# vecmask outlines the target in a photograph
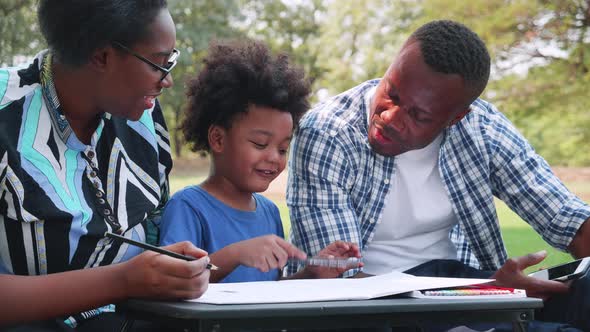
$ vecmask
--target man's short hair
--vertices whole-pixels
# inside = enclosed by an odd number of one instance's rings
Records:
[[[62,63],[74,66],[78,66],[87,63],[94,51],[115,41],[131,47],[137,42],[145,39],[149,33],[149,26],[162,8],[166,8],[167,4],[166,0],[40,0],[37,13],[41,31],[55,57]]]
[[[465,80],[466,84],[471,84],[478,96],[485,88],[489,79],[490,69],[490,57],[485,45],[478,35],[462,24],[448,20],[436,20],[428,23],[420,27],[412,34],[410,38],[419,42],[420,47],[425,63],[435,71],[447,74],[458,74]]]

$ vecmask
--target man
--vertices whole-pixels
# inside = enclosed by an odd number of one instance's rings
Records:
[[[133,297],[172,299],[198,297],[207,289],[209,276],[206,253],[187,243],[171,245],[168,249],[201,259],[189,262],[108,240],[104,235],[107,231],[145,242],[148,227],[168,198],[168,174],[172,165],[169,150],[168,135],[162,111],[155,97],[172,85],[170,71],[176,63],[175,29],[165,1],[111,0],[59,1],[41,0],[38,9],[39,24],[50,49],[39,53],[27,67],[0,69],[0,295],[0,327],[25,323],[23,330],[111,330],[119,329],[122,319],[107,305]]]
[[[508,260],[501,236],[493,199],[499,197],[529,223],[551,245],[579,257],[590,255],[590,207],[566,189],[543,160],[505,117],[491,104],[479,98],[489,79],[490,59],[486,47],[477,35],[461,24],[450,21],[435,21],[422,26],[409,37],[381,80],[368,81],[316,106],[301,121],[299,131],[292,145],[287,200],[291,213],[293,243],[311,255],[328,243],[338,240],[360,243],[365,265],[362,274],[379,274],[395,270],[421,275],[471,277],[488,277],[498,270],[493,276],[502,284],[526,289],[530,295],[545,298],[568,291],[567,286],[558,282],[537,280],[523,275],[522,270],[545,259],[543,252]],[[584,328],[589,327],[568,317],[547,314],[548,318],[575,323]]]

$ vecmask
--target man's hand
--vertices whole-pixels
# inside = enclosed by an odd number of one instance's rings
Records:
[[[130,297],[152,298],[159,299],[183,299],[198,298],[207,290],[209,281],[209,270],[205,267],[210,260],[206,252],[185,241],[164,247],[165,249],[185,255],[194,257],[199,259],[192,261],[186,261],[150,251],[145,252],[124,263],[122,267],[122,280],[126,280],[125,287]]]
[[[545,300],[553,295],[567,293],[569,288],[569,284],[556,281],[547,280],[543,280],[529,276],[522,271],[527,268],[537,264],[544,260],[547,255],[546,251],[541,251],[523,256],[509,259],[491,278],[496,279],[496,285],[514,288],[525,289],[528,296],[540,298]]]

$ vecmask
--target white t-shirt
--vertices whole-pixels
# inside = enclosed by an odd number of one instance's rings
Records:
[[[438,160],[440,147],[442,140],[442,133],[430,144],[422,149],[409,151],[395,157],[394,165],[395,169],[392,175],[390,191],[387,196],[383,213],[375,229],[375,234],[363,253],[364,272],[377,275],[393,271],[403,271],[430,260],[435,259],[457,259],[457,249],[449,238],[449,231],[458,223],[438,170]]]

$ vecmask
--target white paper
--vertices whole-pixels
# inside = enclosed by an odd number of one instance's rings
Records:
[[[216,304],[240,304],[273,303],[306,302],[342,300],[360,300],[405,293],[417,290],[463,286],[490,282],[490,279],[443,278],[427,277],[417,277],[397,272],[365,278],[306,279],[234,283],[226,283],[210,284],[208,289],[200,298],[188,300],[194,302]]]

